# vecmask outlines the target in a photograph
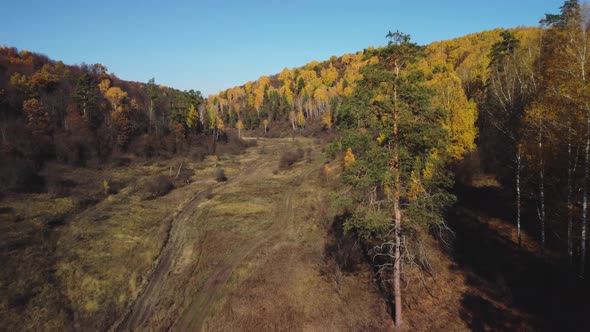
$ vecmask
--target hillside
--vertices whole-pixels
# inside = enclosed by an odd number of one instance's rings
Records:
[[[263,128],[265,119],[273,135],[272,129],[275,122],[290,124],[291,128],[304,130],[306,124],[329,128],[337,125],[343,114],[338,114],[342,99],[348,97],[352,94],[357,79],[361,76],[360,69],[367,64],[375,61],[375,57],[371,58],[364,57],[366,52],[375,49],[371,47],[353,54],[346,54],[339,57],[334,56],[324,62],[313,61],[301,67],[284,69],[279,73],[269,76],[262,76],[256,81],[222,91],[215,95],[208,96],[207,109],[220,115],[225,127],[236,128],[238,121],[247,129]],[[489,60],[488,55],[493,44],[501,40],[500,33],[502,28],[468,35],[450,40],[437,42],[424,46],[426,56],[419,68],[427,78],[431,87],[435,89],[438,103],[446,103],[443,99],[444,94],[460,105],[451,105],[446,108],[464,108],[464,113],[470,113],[469,117],[476,117],[475,105],[470,100],[479,101],[482,97],[484,85],[489,75]],[[536,28],[519,28],[512,31],[527,44],[534,41],[540,30]],[[464,151],[473,149],[473,146],[466,146]],[[274,135],[281,135],[281,129]]]
[[[43,55],[7,47],[0,47],[0,157],[4,160],[0,170],[0,190],[32,191],[44,186],[33,177],[42,167],[44,162],[54,160],[78,166],[97,164],[126,153],[131,153],[143,157],[168,156],[182,151],[189,140],[205,131],[199,119],[198,111],[204,100],[198,91],[182,91],[157,85],[154,80],[144,83],[125,81],[108,72],[107,67],[100,64],[74,66],[66,65],[60,61],[54,61]]]

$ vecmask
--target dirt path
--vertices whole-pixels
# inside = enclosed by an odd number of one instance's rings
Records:
[[[237,254],[232,257],[228,260],[221,263],[217,270],[206,282],[201,292],[197,293],[193,302],[183,314],[181,319],[176,326],[176,329],[184,331],[193,330],[201,330],[214,302],[218,298],[231,276],[233,271],[247,258],[254,252],[270,241],[280,233],[280,227],[283,222],[277,222],[267,231],[261,234],[254,240],[241,246]],[[288,192],[286,200],[287,209],[292,213],[292,208],[289,203],[292,192]]]
[[[197,207],[211,190],[212,188],[198,192],[192,200],[178,213],[165,222],[170,223],[170,229],[162,250],[156,261],[154,263],[154,267],[145,284],[144,284],[139,296],[123,317],[123,319],[116,322],[110,330],[133,330],[135,326],[139,326],[142,322],[146,321],[157,302],[157,298],[160,292],[160,287],[167,275],[171,267],[174,256],[178,254],[183,241],[179,230],[186,221],[194,214]]]
[[[283,229],[291,222],[295,212],[293,209],[293,200],[297,187],[285,186],[286,190],[283,195],[285,197],[275,207],[273,214],[275,221],[268,229],[261,233],[253,240],[243,244],[239,249],[237,254],[221,264],[216,272],[207,281],[201,292],[197,293],[195,298],[189,307],[183,314],[181,319],[175,327],[175,329],[183,331],[193,330],[198,331],[202,329],[207,318],[211,312],[211,308],[213,304],[220,296],[225,286],[233,273],[243,261],[261,248],[280,236]],[[298,173],[294,180],[296,182],[304,181],[305,179],[313,169],[308,166]]]
[[[166,330],[173,327],[180,330],[201,330],[215,303],[221,297],[225,287],[237,267],[250,256],[261,248],[281,235],[281,231],[293,214],[293,199],[296,188],[291,185],[305,180],[306,176],[318,168],[315,163],[300,162],[287,171],[273,175],[282,152],[301,144],[288,140],[271,140],[259,139],[259,146],[251,149],[237,160],[240,169],[228,182],[212,185],[206,188],[195,188],[192,199],[166,222],[170,223],[169,235],[162,250],[136,299],[129,307],[128,311],[109,329],[115,331],[148,330]],[[248,209],[258,205],[249,202],[259,202],[260,206],[269,206],[268,211],[261,209],[252,217],[260,222],[248,222]],[[227,197],[216,202],[212,197]],[[218,243],[227,244],[218,249]],[[236,204],[232,210],[232,202]]]

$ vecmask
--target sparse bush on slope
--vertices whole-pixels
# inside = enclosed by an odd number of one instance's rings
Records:
[[[283,154],[280,159],[279,164],[279,169],[284,169],[289,167],[298,161],[302,160],[305,154],[304,150],[301,148],[296,149],[298,150],[292,151],[288,151],[284,153]]]

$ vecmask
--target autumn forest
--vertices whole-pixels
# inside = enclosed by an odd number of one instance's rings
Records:
[[[540,17],[539,26],[489,30],[425,45],[416,44],[407,32],[383,31],[385,46],[373,47],[292,68],[207,96],[196,90],[183,91],[158,84],[156,77],[146,82],[127,81],[109,72],[108,64],[68,65],[31,51],[0,45],[0,265],[0,325],[2,330],[280,330],[587,330],[590,299],[588,244],[590,167],[590,5],[574,0],[566,0],[556,13]]]

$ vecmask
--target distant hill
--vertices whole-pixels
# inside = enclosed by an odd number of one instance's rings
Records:
[[[147,83],[125,81],[108,72],[107,67],[100,64],[72,66],[51,59],[44,55],[9,47],[0,47],[0,158],[4,161],[0,167],[0,192],[6,189],[26,189],[22,182],[39,169],[45,160],[56,160],[77,165],[83,165],[90,161],[104,161],[114,154],[132,152],[141,156],[168,155],[182,150],[187,139],[204,131],[199,120],[198,109],[203,109],[204,99],[198,91],[180,91],[172,88],[156,85],[154,79]]]
[[[218,114],[222,120],[225,128],[234,128],[239,124],[248,130],[263,127],[266,120],[271,129],[274,125],[288,123],[293,130],[300,128],[304,133],[306,125],[313,125],[326,128],[338,124],[339,116],[338,111],[341,100],[352,94],[356,78],[360,77],[360,68],[376,59],[365,57],[366,52],[373,48],[369,48],[354,54],[345,54],[339,57],[334,56],[324,62],[313,61],[301,67],[289,69],[285,68],[280,73],[270,76],[261,76],[258,80],[228,89],[208,97],[207,106],[210,113]],[[454,117],[477,117],[476,102],[484,95],[483,87],[489,75],[489,52],[492,45],[501,39],[500,34],[504,29],[495,29],[444,41],[435,42],[423,47],[427,57],[419,66],[437,95],[434,99]],[[537,28],[517,28],[512,31],[525,43],[533,38],[541,30]],[[471,146],[457,147],[457,155],[472,148]],[[281,126],[281,130],[285,131],[285,126]]]

